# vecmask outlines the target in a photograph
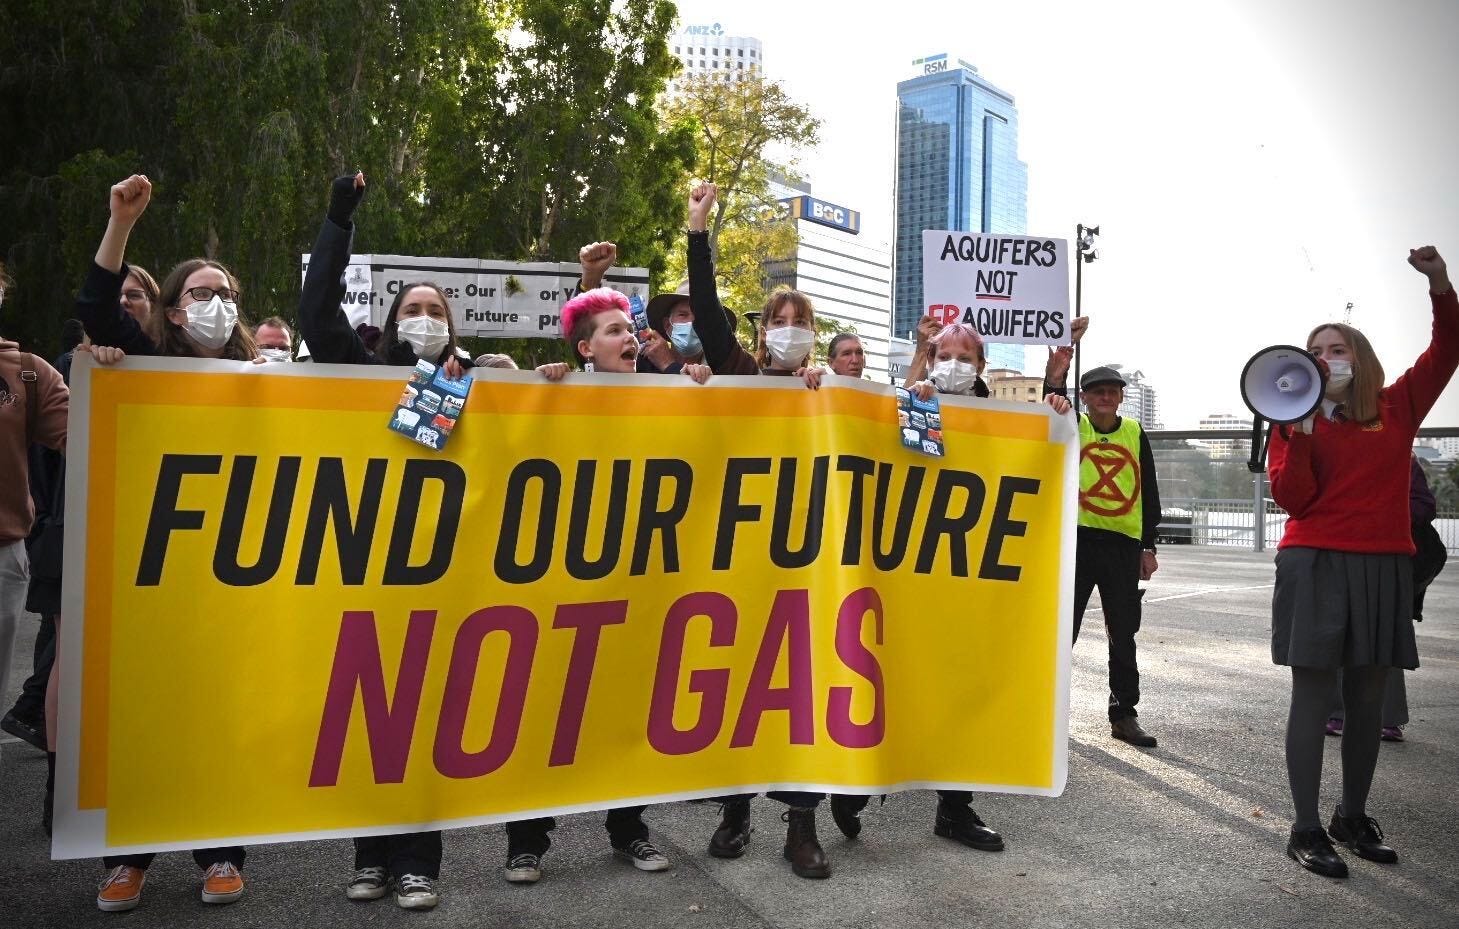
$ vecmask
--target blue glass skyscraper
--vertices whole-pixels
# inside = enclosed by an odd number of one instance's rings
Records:
[[[939,54],[915,62],[925,73],[898,83],[895,210],[895,275],[893,299],[893,335],[907,338],[925,309],[922,291],[922,231],[929,229],[1015,233],[1026,232],[1027,168],[1017,154],[1017,111],[1011,95],[982,79],[971,64]],[[989,367],[1024,368],[1023,345],[993,344],[988,349]]]

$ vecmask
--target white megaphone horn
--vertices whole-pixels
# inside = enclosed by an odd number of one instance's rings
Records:
[[[1252,451],[1248,467],[1254,473],[1264,472],[1269,429],[1263,437],[1264,424],[1283,425],[1299,422],[1314,414],[1320,406],[1325,393],[1327,378],[1326,370],[1311,353],[1292,345],[1274,345],[1257,352],[1246,364],[1242,373],[1240,386],[1243,400],[1253,414]]]

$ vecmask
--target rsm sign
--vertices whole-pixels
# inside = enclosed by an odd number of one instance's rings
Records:
[[[859,234],[859,212],[807,196],[799,196],[783,201],[788,207],[791,217],[805,220],[838,229],[853,234]]]
[[[945,52],[940,54],[914,60],[912,64],[922,66],[922,75],[929,75],[948,71],[948,56]]]

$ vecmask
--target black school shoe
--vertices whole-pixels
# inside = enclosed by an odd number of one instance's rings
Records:
[[[1382,833],[1375,819],[1367,816],[1355,817],[1345,817],[1340,807],[1334,812],[1329,828],[1330,837],[1353,851],[1360,857],[1374,862],[1390,864],[1397,862],[1398,857],[1395,851],[1384,842]]]
[[[0,720],[0,730],[10,734],[43,752],[47,751],[46,737],[43,720],[36,720],[24,719],[18,716],[12,711],[7,713]]]
[[[1320,826],[1308,829],[1292,831],[1286,850],[1287,855],[1310,871],[1329,878],[1348,878],[1348,867],[1336,852],[1327,834]]]
[[[998,832],[988,827],[971,808],[952,805],[940,800],[937,808],[934,830],[935,835],[952,839],[977,850],[993,852],[1002,851],[1005,846],[1003,838]]]

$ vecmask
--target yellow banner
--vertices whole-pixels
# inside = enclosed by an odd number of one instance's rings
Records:
[[[403,369],[136,359],[101,369],[78,357],[72,396],[62,711],[54,851],[57,857],[396,832],[776,788],[869,793],[934,786],[1056,795],[1064,788],[1077,444],[1073,423],[1042,406],[943,398],[943,459],[902,448],[893,389],[831,376],[818,392],[781,379],[579,375],[551,385],[532,372],[481,371],[447,449],[436,453],[385,428],[408,373]]]

